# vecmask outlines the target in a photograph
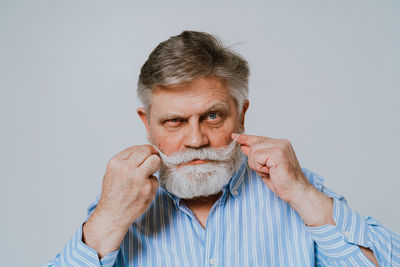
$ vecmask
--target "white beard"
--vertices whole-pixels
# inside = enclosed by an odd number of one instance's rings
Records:
[[[197,197],[202,197],[218,194],[228,182],[234,173],[240,166],[242,155],[239,145],[234,141],[227,146],[215,149],[209,148],[201,148],[199,149],[189,148],[181,152],[177,152],[170,156],[167,156],[158,149],[163,163],[160,169],[160,185],[169,192],[183,199],[191,199]],[[203,164],[190,165],[190,164],[179,166],[182,164],[196,159],[205,160],[210,160],[210,162]]]

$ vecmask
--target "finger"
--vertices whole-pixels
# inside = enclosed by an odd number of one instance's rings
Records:
[[[159,186],[159,182],[157,178],[153,175],[152,175],[148,177],[148,180],[150,180],[151,186],[151,194],[154,195],[156,194],[154,193],[156,193]],[[154,196],[152,200],[151,198],[151,202],[154,198]]]
[[[152,154],[152,155],[145,159],[143,163],[143,164],[140,165],[139,169],[144,173],[145,177],[149,177],[153,174],[158,170],[160,169],[161,165],[161,159],[158,155],[154,154]]]
[[[122,160],[126,160],[133,152],[137,146],[133,146],[129,147],[121,151],[114,156],[114,157],[119,159]]]
[[[262,139],[264,140],[254,143],[251,147],[251,149],[255,151],[264,150],[269,150],[278,146],[279,146],[276,141],[275,139]]]
[[[269,174],[261,173],[257,172],[255,173],[263,179],[265,179],[270,178]]]
[[[143,151],[148,150],[149,150],[153,153],[159,154],[158,153],[158,152],[153,146],[147,145],[136,145],[127,148],[121,151],[114,156],[115,157],[122,160],[126,160],[134,154],[134,153]]]
[[[149,177],[149,178],[153,186],[153,188],[156,188],[154,189],[158,188],[159,184],[159,182],[156,176],[152,175],[150,176]]]
[[[255,150],[254,152],[252,148],[252,150],[249,159],[249,164],[251,168],[257,172],[265,174],[267,174],[270,172],[270,168],[274,166],[272,158],[276,158],[275,153],[274,155],[275,150],[273,149]]]
[[[138,146],[133,152],[126,160],[131,164],[138,167],[142,165],[145,160],[152,155],[158,155],[158,151],[153,147],[149,145],[141,145],[143,146]]]
[[[258,156],[252,154],[249,160],[249,166],[258,173],[262,173],[265,174],[269,173],[269,170],[265,171],[266,166],[265,161],[267,159],[263,158],[261,159],[257,157]]]
[[[267,158],[266,165],[268,169],[269,167],[269,169],[274,167],[275,165],[275,164],[271,158],[269,158],[268,160]]]
[[[241,145],[240,147],[243,153],[248,157],[249,157],[250,149],[250,147],[249,146]]]
[[[260,172],[264,174],[269,174],[269,168],[266,166],[264,166],[260,168]]]
[[[232,138],[238,142],[240,144],[250,146],[254,144],[256,142],[261,138],[263,138],[263,137],[252,135],[240,134],[238,138],[238,134],[234,133],[232,133],[231,138]]]

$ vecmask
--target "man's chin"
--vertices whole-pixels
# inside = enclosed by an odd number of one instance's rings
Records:
[[[211,198],[221,193],[223,188],[229,181],[231,175],[227,171],[225,168],[217,168],[208,162],[207,164],[191,165],[186,165],[173,170],[160,170],[160,185],[168,192],[182,199],[197,200]],[[192,170],[204,169],[204,172],[196,172]],[[214,170],[210,170],[211,167]]]
[[[181,198],[179,199],[198,201],[207,201],[211,199],[215,199],[216,197],[221,195],[222,191],[223,191],[220,184],[219,186],[215,186],[218,187],[212,189],[208,186],[208,190],[193,190],[194,189],[192,186],[192,190],[187,191],[183,190],[183,188],[175,188],[177,187],[172,188],[164,187],[163,185],[163,188],[171,194],[175,196]],[[230,180],[226,180],[226,185],[229,181]]]

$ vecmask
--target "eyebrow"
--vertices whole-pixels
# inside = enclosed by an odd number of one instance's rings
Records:
[[[201,116],[210,112],[219,110],[224,112],[228,112],[229,110],[229,106],[225,103],[219,102],[221,103],[216,103],[204,111]],[[184,119],[188,116],[184,114],[174,113],[169,113],[171,114],[166,114],[161,116],[159,120],[161,122],[177,118],[182,118]]]

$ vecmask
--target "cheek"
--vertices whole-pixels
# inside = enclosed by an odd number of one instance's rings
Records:
[[[208,135],[210,142],[211,147],[217,147],[229,145],[233,140],[231,138],[231,134],[237,131],[235,126],[233,125],[229,127],[220,128],[211,130]]]
[[[178,132],[168,132],[161,128],[151,132],[151,142],[157,146],[164,154],[169,155],[179,150],[183,139],[180,133]]]

